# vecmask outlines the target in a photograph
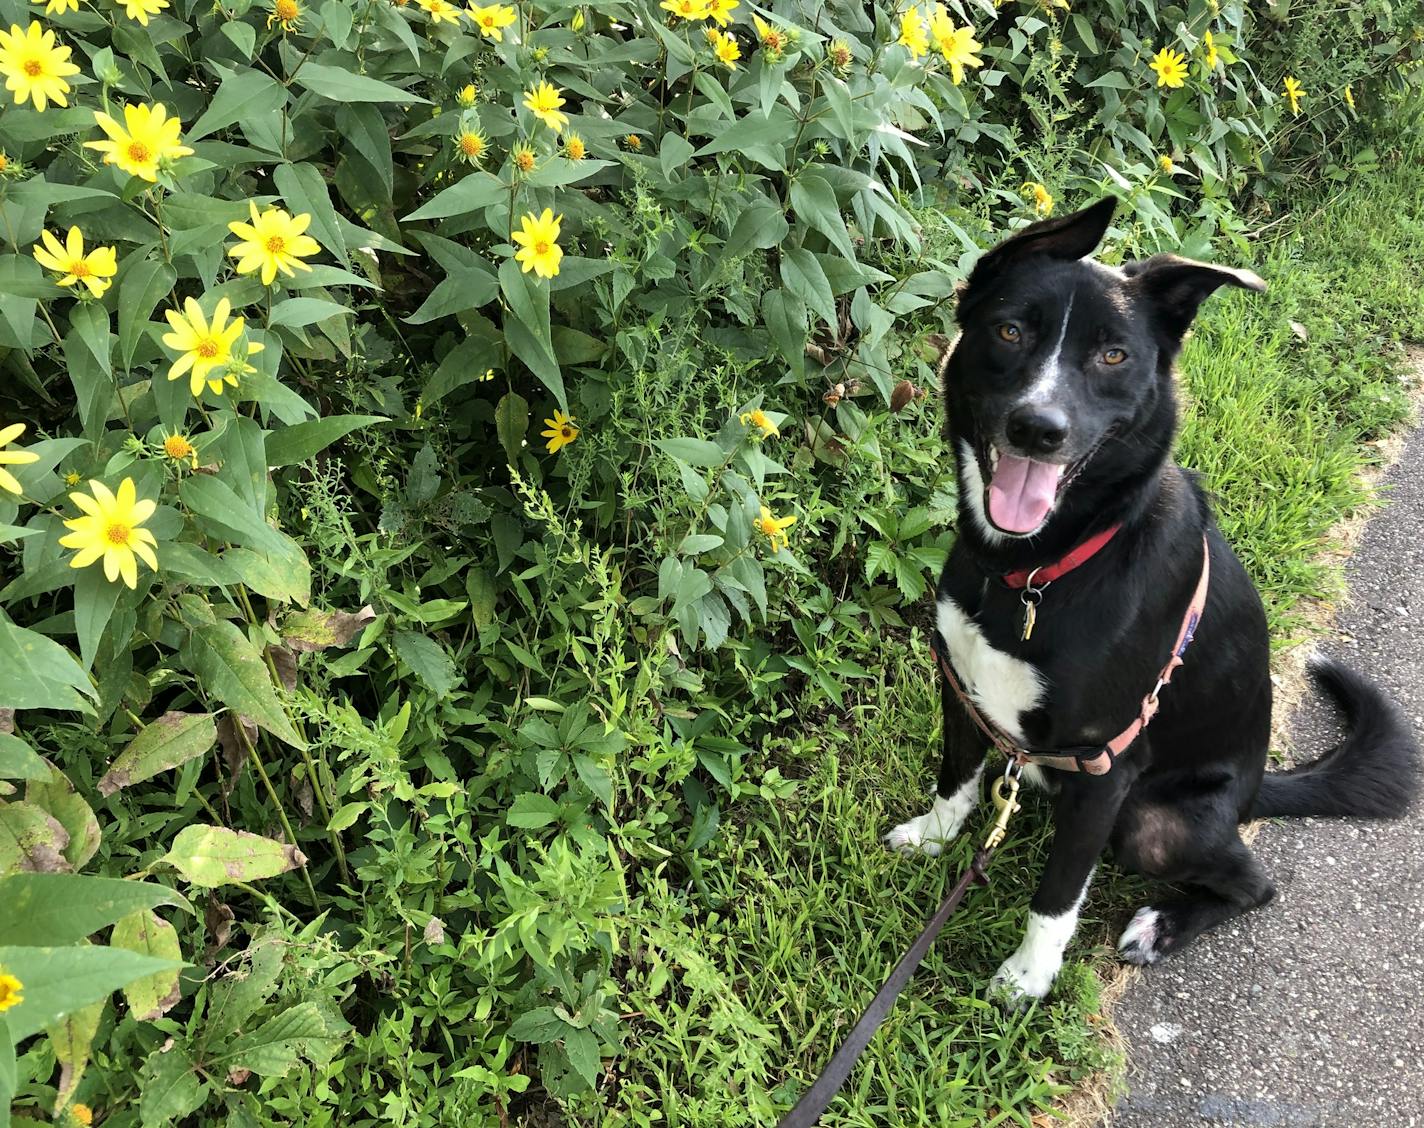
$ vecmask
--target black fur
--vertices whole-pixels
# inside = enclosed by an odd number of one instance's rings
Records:
[[[1315,676],[1343,705],[1354,731],[1315,764],[1264,778],[1271,714],[1268,630],[1259,595],[1214,523],[1202,488],[1169,458],[1177,429],[1174,360],[1199,305],[1221,284],[1264,289],[1255,274],[1164,255],[1114,269],[1086,258],[1108,229],[1115,201],[1106,200],[1073,215],[1033,225],[982,256],[959,299],[961,334],[941,362],[948,437],[961,484],[958,537],[939,581],[938,600],[951,602],[988,646],[1036,669],[1044,689],[1039,703],[1016,717],[1024,744],[1045,750],[1104,742],[1128,726],[1165,662],[1199,575],[1203,537],[1210,555],[1211,585],[1204,614],[1185,663],[1162,694],[1160,712],[1107,776],[1050,771],[1056,783],[1055,838],[1031,909],[1049,918],[1072,910],[1104,848],[1111,846],[1120,865],[1185,888],[1185,896],[1156,904],[1151,934],[1123,940],[1124,958],[1147,963],[1179,949],[1202,931],[1269,900],[1275,889],[1239,836],[1238,823],[1257,815],[1304,814],[1392,817],[1403,813],[1413,792],[1417,755],[1413,735],[1385,696],[1362,678],[1330,662],[1318,665]],[[995,526],[987,500],[996,450],[1067,468],[1054,505],[1037,529],[1016,534]],[[1102,552],[1046,589],[1031,640],[1021,640],[1022,598],[1002,582],[1003,573],[1047,564],[1113,522],[1123,527]],[[985,742],[946,688],[943,756],[937,792],[947,800],[975,777]],[[1036,510],[1002,508],[1022,522]]]

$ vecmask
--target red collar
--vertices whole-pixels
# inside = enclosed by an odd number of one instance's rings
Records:
[[[1115,536],[1122,526],[1115,524],[1082,542],[1057,561],[1049,565],[1007,573],[1002,576],[1003,581],[1009,588],[1022,589],[1028,586],[1031,577],[1036,587],[1040,587],[1065,575],[1089,560]]]

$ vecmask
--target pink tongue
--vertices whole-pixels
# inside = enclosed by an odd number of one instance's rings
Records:
[[[1053,506],[1062,467],[1002,453],[989,486],[988,506],[990,518],[997,527],[1008,532],[1027,533],[1037,529]]]

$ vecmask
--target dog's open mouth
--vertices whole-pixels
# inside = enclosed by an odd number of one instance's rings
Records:
[[[1044,524],[1066,489],[1079,475],[1093,456],[1112,433],[1114,428],[1108,431],[1083,455],[1072,463],[1050,463],[1008,453],[991,444],[987,445],[980,464],[986,481],[984,508],[991,523],[1000,531],[1016,535],[1030,535]]]

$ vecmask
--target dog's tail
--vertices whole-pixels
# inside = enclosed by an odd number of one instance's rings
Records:
[[[1349,816],[1369,818],[1397,818],[1406,813],[1418,788],[1419,752],[1412,730],[1393,702],[1376,686],[1361,675],[1327,658],[1313,657],[1308,668],[1314,679],[1335,701],[1345,715],[1349,731],[1344,739],[1315,761],[1285,771],[1267,773],[1249,814],[1253,818],[1277,816]]]

